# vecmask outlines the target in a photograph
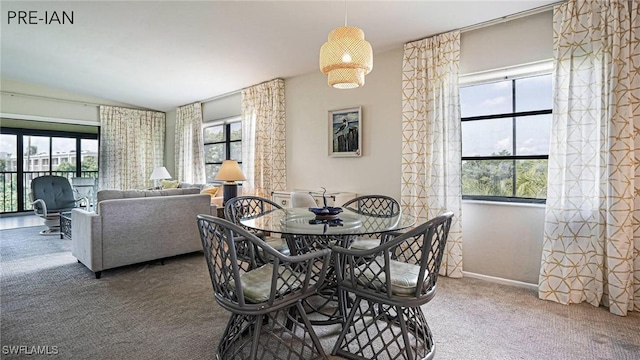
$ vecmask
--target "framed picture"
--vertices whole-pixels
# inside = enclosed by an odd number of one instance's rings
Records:
[[[361,139],[362,133],[362,111],[360,106],[351,108],[329,111],[329,156],[334,157],[357,157],[361,156],[362,150],[362,143]]]

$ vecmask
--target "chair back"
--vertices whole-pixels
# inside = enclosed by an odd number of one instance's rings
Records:
[[[254,217],[276,209],[282,209],[281,206],[270,200],[256,196],[240,196],[228,200],[225,205],[224,212],[225,217],[228,221],[241,226],[240,221],[241,219]]]
[[[34,201],[40,199],[45,203],[48,212],[57,212],[71,209],[76,207],[76,201],[72,187],[67,178],[60,176],[47,175],[34,178],[31,182],[31,200]],[[38,212],[43,212],[40,208],[40,204],[35,203],[34,206]]]
[[[342,207],[363,214],[371,216],[378,216],[389,217],[398,215],[401,211],[400,204],[394,199],[388,196],[380,195],[365,195],[350,200],[343,204]]]
[[[305,208],[313,207],[317,207],[318,205],[312,195],[306,192],[291,192],[290,197],[292,207],[307,207]]]
[[[294,257],[286,256],[275,250],[253,234],[224,219],[202,214],[197,216],[203,248],[213,287],[215,298],[220,305],[235,313],[248,314],[266,313],[289,305],[296,300],[310,295],[316,292],[318,286],[324,282],[330,258],[330,249]],[[246,256],[237,252],[252,251],[255,247],[268,254],[273,259],[271,263],[262,265],[256,263],[255,256]],[[244,242],[250,242],[251,246],[239,245]]]
[[[445,249],[453,213],[447,212],[370,250],[352,250],[333,247],[334,253],[345,261],[335,261],[338,268],[338,281],[342,287],[367,298],[380,302],[405,306],[426,303],[435,295],[436,284]]]

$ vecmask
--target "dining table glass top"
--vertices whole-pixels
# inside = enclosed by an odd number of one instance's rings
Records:
[[[297,235],[358,235],[380,233],[402,230],[415,224],[415,217],[409,214],[401,213],[394,216],[366,215],[344,208],[338,215],[336,219],[318,219],[315,214],[307,208],[286,208],[271,210],[255,217],[241,219],[241,224],[249,228],[266,232]]]

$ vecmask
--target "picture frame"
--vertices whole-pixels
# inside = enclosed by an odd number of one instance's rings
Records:
[[[360,157],[362,153],[362,108],[359,106],[343,109],[331,110],[328,112],[329,136],[329,157]]]

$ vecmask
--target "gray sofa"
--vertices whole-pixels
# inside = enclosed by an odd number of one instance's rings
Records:
[[[199,189],[186,189],[150,190],[145,191],[135,190],[102,190],[98,192],[96,212],[90,212],[76,208],[72,212],[72,255],[100,278],[102,270],[203,250],[196,221],[197,214],[216,214],[216,206],[210,204],[210,195],[199,193]]]

